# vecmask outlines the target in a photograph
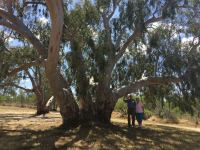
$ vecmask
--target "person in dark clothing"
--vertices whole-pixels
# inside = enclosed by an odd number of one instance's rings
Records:
[[[128,125],[130,128],[131,124],[131,119],[132,121],[132,125],[134,128],[135,124],[135,114],[136,110],[135,112],[136,108],[136,103],[134,99],[133,99],[131,95],[128,95],[125,100],[125,98],[124,97],[124,102],[128,103],[127,104],[128,110],[127,109],[128,117]]]

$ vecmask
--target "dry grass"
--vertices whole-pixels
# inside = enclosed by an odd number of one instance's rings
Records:
[[[66,131],[58,128],[61,123],[61,119],[59,113],[51,113],[44,117],[30,117],[35,111],[31,109],[10,107],[0,107],[0,150],[12,150],[41,149],[45,149],[49,150],[54,149],[96,149],[94,150],[103,149],[136,149],[141,150],[146,149],[150,150],[163,149],[171,150],[176,149],[189,149],[196,150],[200,149],[200,132],[190,131],[186,131],[182,129],[178,129],[173,127],[169,127],[165,126],[148,124],[148,121],[143,129],[126,128],[127,125],[123,123],[115,123],[111,126],[92,126],[86,125],[77,127],[77,128]]]

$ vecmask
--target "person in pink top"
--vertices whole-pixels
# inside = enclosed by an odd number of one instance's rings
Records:
[[[139,98],[136,98],[136,118],[140,128],[142,127],[142,123],[143,115],[144,110],[143,105]]]

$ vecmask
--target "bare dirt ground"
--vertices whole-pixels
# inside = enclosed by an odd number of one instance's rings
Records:
[[[173,123],[168,120],[157,118],[159,117],[152,116],[154,117],[149,118],[149,119],[144,121],[143,124],[144,125],[152,125],[163,126],[176,128],[181,129],[192,131],[200,132],[200,125],[196,125],[194,121],[193,122],[189,120],[183,119],[179,119],[177,123]],[[127,120],[124,116],[120,115],[121,114],[117,112],[113,112],[111,121],[114,122],[122,123],[127,124]]]
[[[58,128],[61,124],[60,114],[56,112],[52,112],[44,117],[43,116],[35,117],[31,117],[36,111],[32,109],[13,107],[0,106],[0,150],[24,150],[35,149],[39,150],[64,149],[92,149],[96,150],[101,149],[125,149],[152,150],[156,149],[158,150],[162,149],[171,150],[178,149],[186,150],[184,149],[193,150],[200,150],[200,129],[192,127],[184,126],[184,124],[165,124],[158,122],[150,120],[151,121],[144,121],[144,126],[142,129],[136,128],[127,128],[126,120],[122,118],[118,117],[117,113],[114,113],[112,119],[113,125],[107,126],[92,126],[86,125],[82,126],[69,130],[62,130]]]

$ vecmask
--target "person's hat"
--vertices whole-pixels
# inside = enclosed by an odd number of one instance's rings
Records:
[[[132,97],[132,95],[130,94],[126,95],[129,97]]]

